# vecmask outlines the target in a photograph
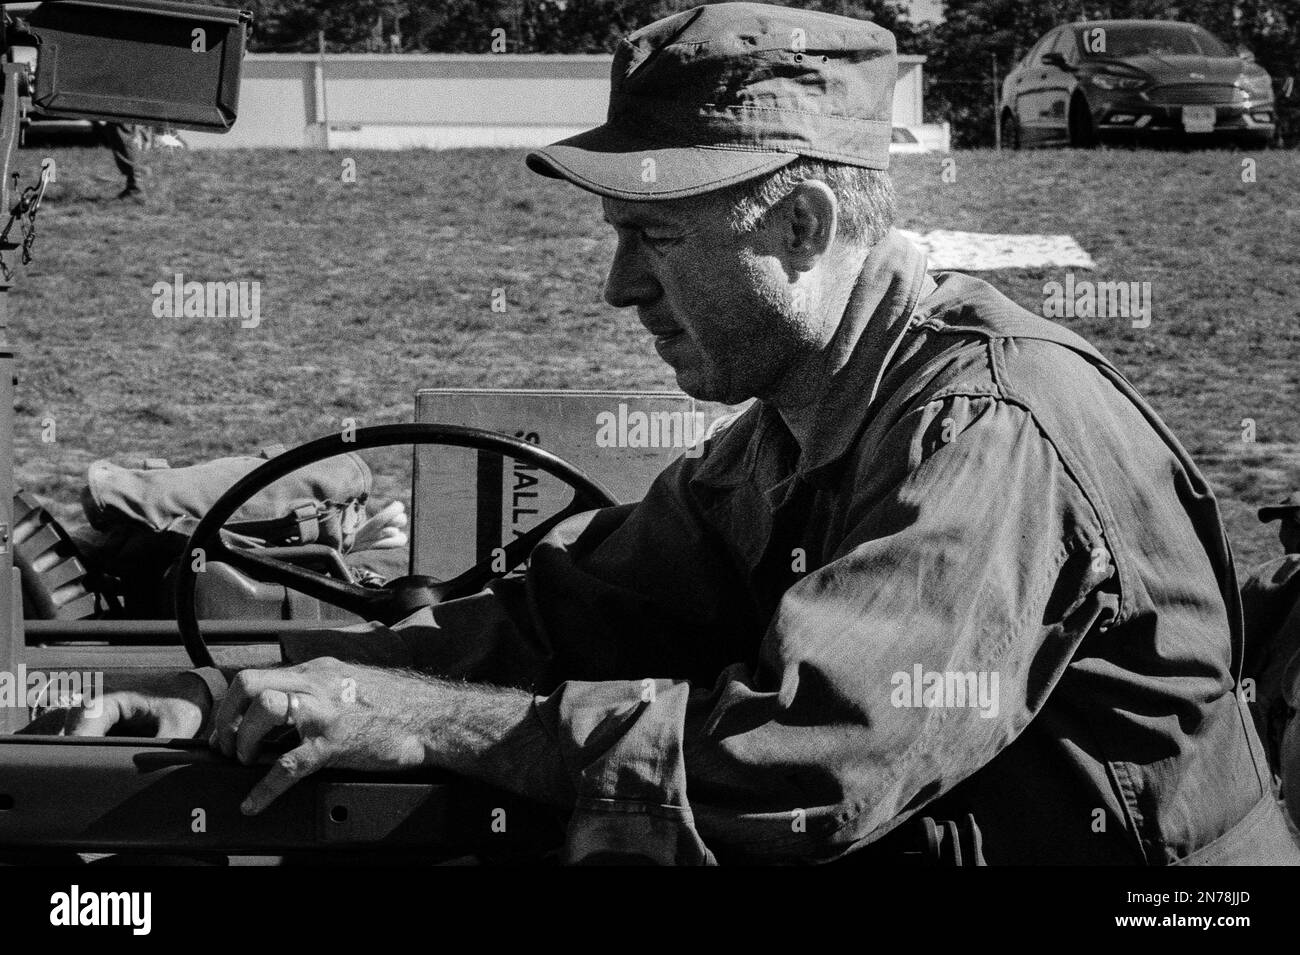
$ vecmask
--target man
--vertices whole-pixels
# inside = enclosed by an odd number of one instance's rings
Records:
[[[1254,681],[1253,717],[1275,771],[1280,777],[1287,768],[1280,750],[1286,728],[1294,719],[1298,684],[1295,677],[1300,651],[1300,492],[1295,492],[1277,504],[1259,508],[1258,515],[1261,522],[1279,521],[1278,536],[1284,554],[1255,568],[1242,587],[1246,655],[1244,673]],[[1294,814],[1300,813],[1300,799],[1288,799],[1288,809]],[[1293,764],[1292,775],[1300,775],[1300,756],[1287,760]]]
[[[1289,495],[1278,504],[1259,508],[1258,515],[1260,522],[1269,523],[1275,520],[1279,521],[1278,535],[1279,541],[1285,554],[1300,554],[1300,491]]]
[[[894,198],[886,175],[895,62],[894,37],[873,23],[756,4],[715,4],[674,15],[636,32],[616,52],[608,123],[529,156],[530,167],[598,194],[619,241],[604,292],[612,306],[635,309],[684,391],[706,400],[760,399],[694,457],[676,460],[638,505],[606,509],[569,520],[534,551],[526,578],[498,581],[479,595],[424,609],[399,625],[283,639],[288,668],[179,678],[170,693],[110,696],[101,720],[79,719],[72,731],[97,734],[117,722],[151,722],[162,735],[193,734],[220,699],[206,729],[222,752],[250,760],[267,733],[291,722],[303,743],[280,758],[244,806],[257,813],[297,780],[326,765],[380,770],[435,764],[570,810],[566,857],[575,862],[631,853],[657,862],[899,860],[919,816],[974,824],[988,862],[1213,863],[1300,860],[1272,798],[1260,745],[1237,694],[1242,630],[1232,560],[1212,494],[1174,437],[1120,375],[1080,337],[1018,308],[984,282],[955,273],[928,278],[922,255],[891,228]]]
[[[142,185],[142,180],[148,173],[142,161],[141,137],[140,126],[113,122],[96,122],[95,127],[99,141],[111,151],[117,168],[125,176],[125,187],[116,197],[120,200],[142,203],[147,199]]]

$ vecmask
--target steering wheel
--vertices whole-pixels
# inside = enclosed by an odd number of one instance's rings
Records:
[[[275,456],[241,479],[222,495],[195,528],[176,567],[175,608],[180,635],[195,667],[216,666],[200,631],[195,602],[197,575],[192,557],[197,548],[205,561],[224,562],[264,582],[277,583],[367,619],[392,625],[422,607],[473,594],[522,563],[551,528],[577,513],[618,503],[605,488],[579,468],[530,443],[490,431],[442,424],[414,423],[366,427],[353,432],[322,437]],[[533,529],[504,546],[504,568],[499,553],[445,582],[417,574],[398,578],[379,588],[364,587],[261,554],[255,549],[227,546],[220,532],[224,525],[254,494],[301,467],[343,453],[401,444],[452,446],[496,453],[524,462],[566,482],[576,492],[568,505]]]

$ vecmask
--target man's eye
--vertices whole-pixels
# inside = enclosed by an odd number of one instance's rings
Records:
[[[683,237],[678,235],[656,234],[643,231],[640,234],[643,241],[655,248],[665,248],[679,242]]]

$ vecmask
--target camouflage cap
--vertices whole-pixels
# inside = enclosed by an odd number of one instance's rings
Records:
[[[528,154],[529,168],[601,195],[630,200],[659,200],[697,195],[760,176],[805,156],[876,169],[887,169],[896,68],[895,37],[874,23],[829,14],[754,3],[722,3],[697,7],[651,23],[620,42],[613,61],[608,116],[603,125]]]
[[[1268,522],[1281,518],[1300,522],[1300,492],[1294,492],[1278,504],[1263,507],[1258,510],[1259,521]]]

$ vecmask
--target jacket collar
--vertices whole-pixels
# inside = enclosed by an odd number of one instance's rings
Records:
[[[890,230],[867,256],[831,343],[830,380],[816,407],[808,442],[800,455],[796,475],[808,478],[837,462],[847,454],[874,409],[888,395],[881,393],[868,407],[868,397],[892,357],[891,353],[919,300],[936,286],[926,274],[925,254],[896,230]],[[770,449],[793,444],[793,439],[775,407],[761,400],[749,412],[757,417],[742,468],[750,473]],[[714,486],[736,484],[735,459],[722,454],[703,465],[696,478]],[[787,472],[773,487],[765,488],[773,503],[784,495],[785,486],[795,475]]]
[[[818,403],[814,425],[800,459],[799,472],[805,476],[837,462],[849,451],[881,396],[877,394],[870,408],[867,403],[874,385],[882,378],[895,344],[923,294],[935,285],[926,275],[926,255],[896,230],[891,230],[869,253],[833,340],[834,357],[829,385]]]

